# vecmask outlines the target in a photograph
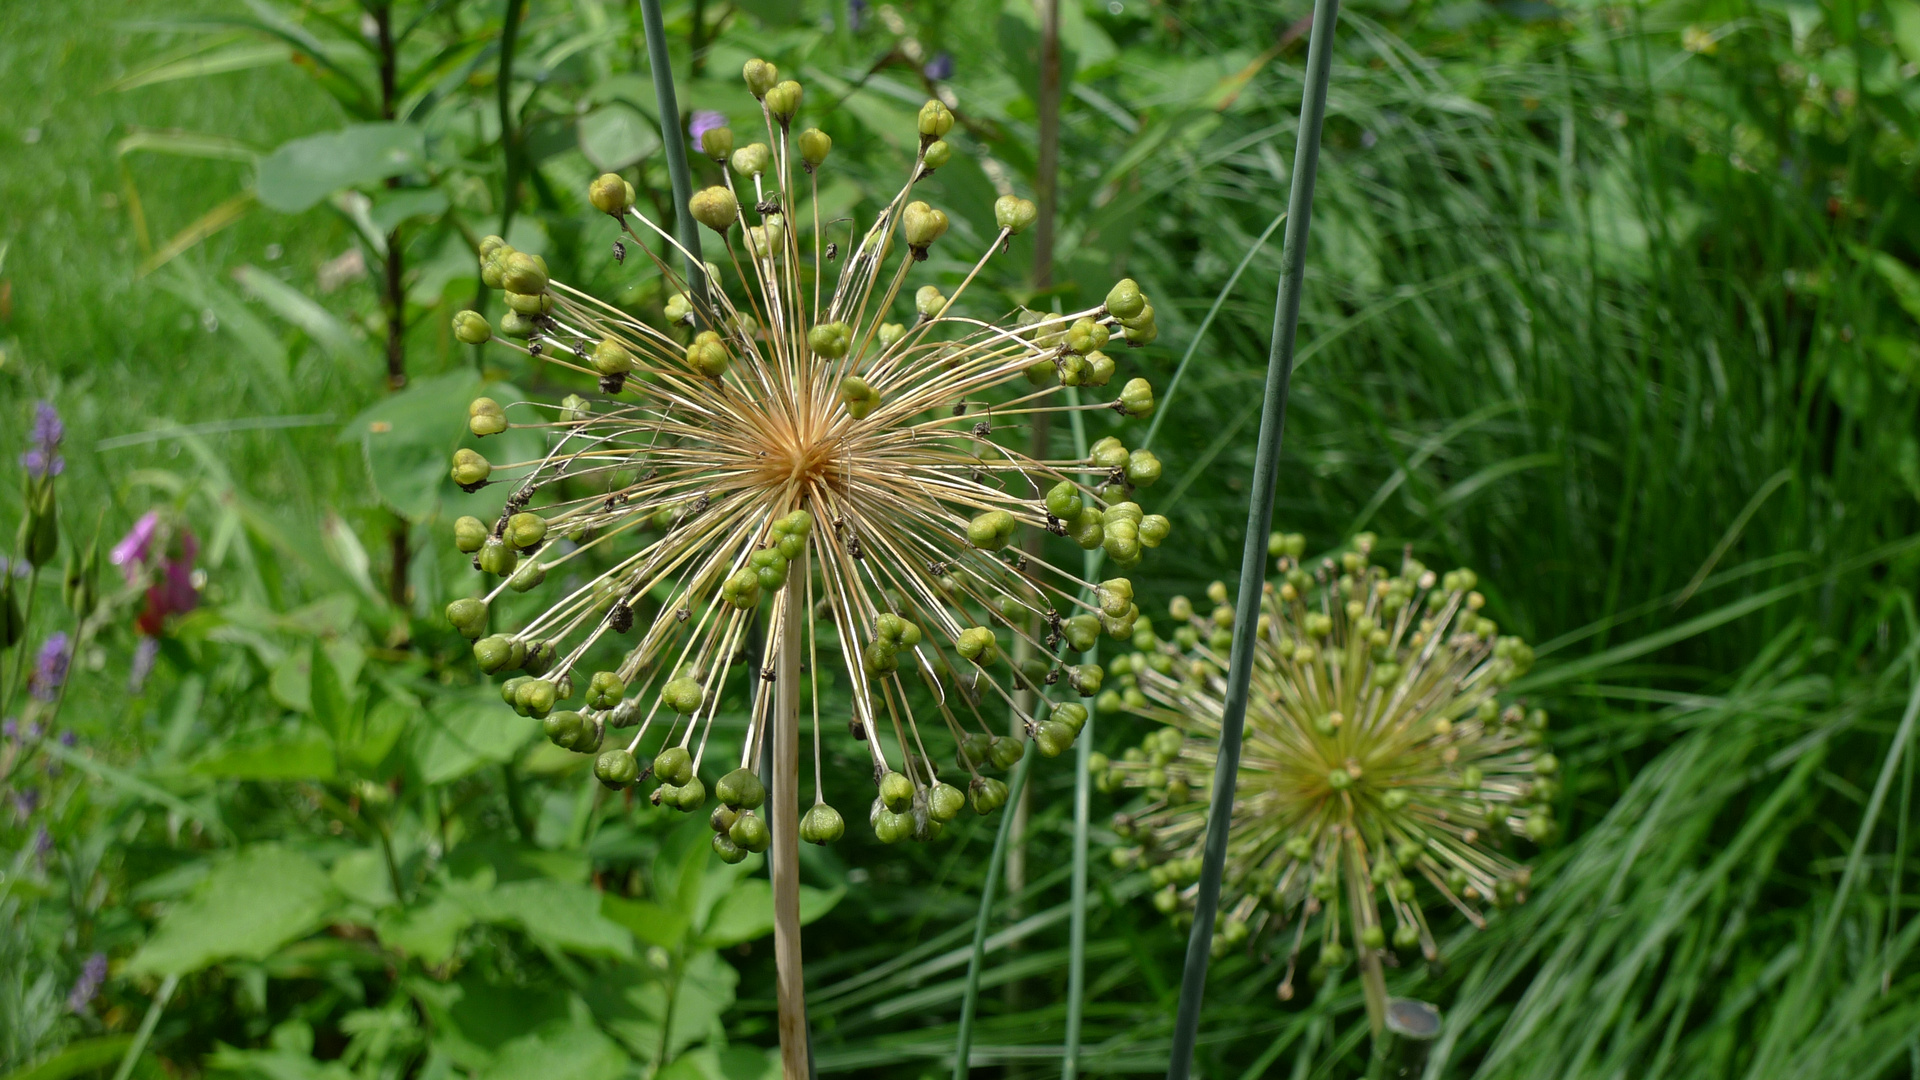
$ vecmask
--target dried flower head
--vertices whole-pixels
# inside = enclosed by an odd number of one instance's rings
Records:
[[[1284,580],[1264,587],[1215,947],[1219,954],[1295,920],[1282,998],[1292,997],[1295,962],[1310,929],[1319,942],[1315,974],[1342,967],[1356,948],[1376,1025],[1385,1001],[1382,963],[1397,963],[1393,949],[1438,955],[1415,883],[1420,878],[1478,927],[1486,910],[1524,900],[1530,874],[1505,852],[1511,836],[1542,843],[1554,835],[1557,760],[1544,748],[1545,712],[1497,702],[1502,689],[1531,665],[1532,650],[1519,638],[1499,636],[1470,569],[1438,576],[1406,554],[1396,575],[1372,564],[1370,533],[1311,574],[1299,564],[1304,538],[1276,534],[1269,545]],[[1116,863],[1148,869],[1157,908],[1178,920],[1189,919],[1204,841],[1235,614],[1223,583],[1210,588],[1213,611],[1202,614],[1184,597],[1172,601],[1173,640],[1113,662],[1124,691],[1111,704],[1166,723],[1116,762],[1097,761],[1103,788],[1144,788],[1147,801],[1116,818],[1116,830],[1131,846],[1115,850]]]
[[[455,543],[499,583],[448,608],[487,673],[514,673],[501,692],[562,746],[598,754],[596,774],[611,787],[657,778],[653,800],[690,811],[705,803],[704,752],[729,668],[763,640],[768,658],[793,641],[817,692],[824,645],[837,649],[852,698],[850,730],[869,752],[878,793],[869,818],[883,841],[931,837],[967,804],[984,815],[1006,800],[1006,785],[982,773],[1010,767],[1024,751],[982,713],[1012,707],[1047,755],[1072,743],[1104,673],[1070,658],[1103,633],[1129,637],[1138,614],[1126,577],[1090,584],[1015,544],[1023,529],[1046,529],[1130,567],[1170,526],[1131,500],[1159,469],[1133,469],[1117,438],[1096,461],[1034,459],[1010,445],[1039,414],[1080,408],[1139,418],[1153,409],[1150,384],[1134,378],[1109,400],[1073,405],[1069,387],[1094,395],[1114,378],[1109,345],[1153,339],[1153,310],[1134,283],[1122,282],[1101,306],[1057,316],[1021,311],[997,322],[965,312],[959,301],[988,261],[1034,220],[1033,203],[1008,195],[996,205],[997,236],[951,292],[906,280],[950,227],[946,213],[912,197],[915,184],[950,154],[951,111],[932,101],[918,114],[919,148],[905,183],[864,231],[820,221],[817,177],[833,146],[820,130],[793,130],[804,89],[757,59],[743,73],[764,114],[766,140],[737,147],[727,128],[703,126],[702,150],[732,171],[690,200],[691,216],[716,235],[726,260],[689,285],[646,242],[680,245],[635,207],[631,186],[608,173],[588,193],[672,284],[663,325],[641,320],[551,278],[543,261],[489,237],[481,247],[484,280],[507,291],[501,332],[547,363],[598,381],[599,398],[573,394],[558,406],[474,401],[468,423],[475,436],[528,427],[547,439],[537,459],[496,465],[471,448],[456,454],[452,477],[465,488],[511,483],[513,492],[496,520],[461,519]],[[748,739],[717,782],[716,847],[728,859],[766,847],[759,749],[768,736],[773,693],[755,693]],[[489,607],[504,590],[528,591],[555,574],[588,579],[518,630],[488,634]],[[812,697],[817,802],[800,827],[816,843],[838,838],[845,824],[820,795],[819,693]],[[921,728],[930,719],[959,743],[953,783],[945,782]],[[634,633],[639,639],[601,670],[587,670],[589,652]],[[461,314],[463,341],[492,336],[478,314]],[[1032,656],[1016,670],[1006,658],[1024,640]]]

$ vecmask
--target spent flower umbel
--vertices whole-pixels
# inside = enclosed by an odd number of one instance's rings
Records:
[[[1295,964],[1310,934],[1318,940],[1315,979],[1357,957],[1376,1030],[1386,1003],[1382,968],[1404,951],[1438,956],[1417,880],[1479,927],[1488,910],[1524,900],[1530,872],[1509,854],[1514,839],[1543,843],[1553,837],[1558,761],[1544,746],[1546,713],[1498,701],[1506,686],[1532,664],[1532,650],[1481,614],[1485,600],[1470,569],[1436,575],[1406,553],[1396,574],[1373,564],[1370,533],[1311,573],[1299,564],[1304,538],[1275,534],[1270,544],[1283,580],[1264,587],[1215,947],[1218,955],[1261,937],[1292,939],[1279,997],[1292,997]],[[1115,817],[1115,863],[1148,871],[1157,908],[1180,923],[1190,920],[1200,872],[1235,616],[1223,583],[1210,588],[1211,612],[1175,597],[1170,641],[1146,631],[1132,643],[1140,651],[1112,662],[1120,688],[1103,694],[1102,704],[1166,723],[1116,762],[1096,754],[1095,771],[1104,790],[1144,789],[1146,801]]]
[[[1032,202],[1009,194],[995,206],[998,231],[954,286],[907,286],[908,273],[945,239],[948,216],[914,196],[914,184],[950,155],[951,111],[933,100],[918,115],[919,151],[904,183],[865,229],[821,221],[817,189],[833,140],[793,123],[805,90],[758,59],[742,73],[762,110],[766,141],[737,146],[724,126],[697,132],[726,181],[696,193],[688,209],[727,252],[724,266],[707,265],[714,291],[689,286],[656,258],[672,289],[661,326],[631,316],[551,277],[545,263],[491,236],[481,244],[482,278],[507,293],[500,335],[544,361],[598,381],[599,398],[572,395],[560,407],[476,400],[468,424],[476,438],[518,426],[544,435],[546,448],[532,460],[495,464],[473,448],[456,453],[452,479],[469,490],[505,482],[513,492],[495,520],[461,519],[455,541],[496,584],[447,608],[486,673],[509,674],[501,694],[563,747],[598,754],[595,773],[610,787],[657,779],[653,801],[691,811],[705,804],[704,753],[729,669],[759,640],[770,658],[791,642],[814,683],[815,806],[801,823],[801,836],[824,844],[845,830],[819,784],[822,650],[836,649],[852,699],[847,728],[866,747],[877,792],[868,819],[882,840],[929,839],[966,806],[987,814],[1008,798],[999,773],[1025,752],[985,711],[1012,708],[1046,755],[1070,745],[1103,672],[1075,657],[1101,633],[1127,638],[1139,613],[1126,577],[1091,584],[1015,543],[1024,530],[1047,529],[1128,568],[1167,535],[1167,518],[1143,514],[1134,493],[1157,478],[1104,461],[1035,459],[1010,445],[1039,414],[1077,408],[1132,419],[1153,410],[1152,386],[1133,378],[1109,400],[1067,405],[1065,387],[1095,396],[1115,378],[1107,348],[1152,340],[1153,310],[1130,280],[1085,311],[986,318],[961,306],[973,279],[1036,217]],[[768,737],[773,693],[757,693],[739,759],[718,767],[715,849],[730,860],[767,847],[759,750]],[[607,565],[524,626],[490,634],[490,611],[503,592],[531,590],[600,559]],[[589,199],[634,241],[673,238],[634,207],[632,187],[611,173],[593,182]],[[948,730],[958,754],[944,773],[922,732],[928,720]],[[619,659],[591,671],[590,652],[618,640]],[[1034,657],[1016,670],[1005,657],[1024,639]],[[770,660],[756,674],[771,685],[777,668]]]

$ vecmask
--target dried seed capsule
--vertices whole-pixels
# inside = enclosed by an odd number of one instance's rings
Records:
[[[1031,227],[1037,218],[1037,206],[1032,201],[1013,195],[1005,195],[998,198],[994,205],[995,221],[999,228],[1011,234],[1018,234]]]
[[[452,323],[455,338],[465,344],[478,345],[486,343],[492,336],[492,329],[486,318],[476,311],[464,310],[455,314]]]

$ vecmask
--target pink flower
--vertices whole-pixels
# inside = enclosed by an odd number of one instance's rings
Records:
[[[120,568],[127,583],[131,585],[140,580],[151,553],[152,546],[160,526],[160,517],[156,511],[147,511],[112,549],[110,553],[110,562]]]

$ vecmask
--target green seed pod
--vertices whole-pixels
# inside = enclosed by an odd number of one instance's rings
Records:
[[[477,557],[478,568],[483,572],[499,577],[506,577],[512,574],[519,562],[518,554],[503,538],[488,536],[485,540]]]
[[[1125,468],[1130,460],[1131,454],[1117,437],[1108,436],[1097,441],[1090,447],[1089,456],[1092,464],[1101,469]]]
[[[1090,387],[1098,387],[1106,385],[1110,380],[1114,372],[1114,361],[1103,352],[1095,351],[1087,354],[1084,359],[1087,366],[1087,373],[1085,377],[1085,384]]]
[[[686,292],[675,292],[665,303],[663,313],[668,321],[673,323],[692,322],[693,314],[691,303],[691,297]]]
[[[689,209],[695,220],[715,231],[724,235],[739,216],[738,203],[732,191],[724,187],[714,185],[693,195],[689,202]]]
[[[1026,367],[1024,373],[1029,384],[1038,387],[1052,384],[1058,377],[1060,373],[1059,366],[1051,358],[1044,358],[1034,362]]]
[[[732,151],[731,164],[734,171],[751,176],[759,176],[765,173],[771,164],[771,152],[767,144],[756,142]]]
[[[971,770],[990,766],[991,736],[981,733],[975,733],[967,736],[958,743],[956,754],[956,760],[961,767]]]
[[[454,524],[455,547],[462,553],[471,554],[478,552],[490,532],[486,524],[476,517],[468,515],[459,517]]]
[[[577,394],[569,394],[562,400],[559,415],[560,421],[566,423],[579,423],[590,419],[592,415],[592,405],[589,400]]]
[[[514,313],[529,317],[551,313],[554,298],[549,294],[525,294],[509,291],[504,296],[509,309]]]
[[[788,560],[779,550],[769,548],[754,552],[750,559],[750,565],[756,576],[757,584],[761,589],[769,592],[777,590],[785,585],[789,571]]]
[[[770,831],[765,821],[755,814],[743,812],[729,830],[730,837],[736,845],[750,852],[758,853],[766,850],[770,843]]]
[[[535,547],[544,540],[547,530],[547,522],[537,514],[523,511],[508,517],[504,538],[517,549],[525,550]]]
[[[808,346],[815,355],[836,360],[846,356],[851,346],[851,331],[847,324],[840,322],[831,322],[814,325],[808,332]]]
[[[1419,944],[1419,931],[1417,925],[1410,923],[1403,923],[1396,927],[1392,937],[1395,947],[1401,950],[1411,950]]]
[[[623,749],[611,749],[601,753],[596,760],[594,772],[597,779],[606,787],[617,790],[633,784],[639,778],[640,768],[633,754]]]
[[[536,295],[545,293],[549,283],[548,270],[544,259],[539,256],[521,252],[515,252],[505,260],[502,273],[502,286],[511,294]]]
[[[1067,333],[1066,344],[1073,352],[1085,356],[1103,348],[1108,343],[1110,336],[1106,327],[1090,318],[1083,317],[1072,324]]]
[[[755,58],[747,61],[743,67],[743,76],[748,88],[756,99],[763,98],[767,92],[775,86],[778,80],[778,70],[774,65],[762,59]]]
[[[483,636],[488,616],[488,605],[484,599],[469,597],[454,600],[446,607],[446,616],[450,624],[469,640],[477,640]]]
[[[880,799],[887,808],[896,813],[904,813],[912,807],[916,787],[909,778],[899,772],[889,771],[881,777],[878,787]]]
[[[1103,614],[1112,617],[1124,616],[1133,605],[1134,590],[1130,579],[1122,577],[1102,581],[1095,592]]]
[[[567,710],[551,713],[542,722],[542,731],[554,745],[570,750],[581,733],[581,725],[586,722],[579,712]]]
[[[1158,547],[1171,533],[1171,520],[1162,515],[1152,514],[1144,516],[1136,527],[1138,540],[1142,546],[1150,548]]]
[[[604,376],[622,375],[634,371],[634,360],[632,355],[621,343],[609,338],[597,344],[592,355],[591,365],[597,373]]]
[[[1065,521],[1073,521],[1083,508],[1083,502],[1080,496],[1078,487],[1070,480],[1062,480],[1050,489],[1045,498],[1046,510],[1055,517]]]
[[[749,769],[739,768],[723,776],[716,785],[715,792],[723,804],[737,810],[751,810],[757,808],[765,802],[766,790],[760,778]]]
[[[928,794],[928,816],[936,822],[945,823],[954,819],[966,804],[966,796],[961,790],[949,784],[941,782],[934,784]]]
[[[557,700],[557,687],[553,682],[545,679],[532,679],[520,686],[516,694],[516,704],[526,710],[528,714],[536,718],[544,718],[550,711]]]
[[[974,627],[962,631],[956,639],[955,646],[957,652],[965,659],[973,661],[982,666],[986,666],[998,658],[999,650],[992,630],[985,627]]]
[[[502,313],[499,323],[499,333],[504,337],[522,340],[530,338],[537,329],[530,318],[511,310]]]
[[[836,842],[844,835],[845,825],[842,815],[830,805],[818,802],[802,817],[799,828],[801,838],[807,842],[822,845]]]
[[[800,83],[792,80],[780,81],[763,95],[764,102],[772,116],[784,126],[796,116],[803,96],[803,89]]]
[[[1011,541],[1018,526],[1017,520],[1006,510],[992,510],[979,515],[970,521],[967,527],[967,539],[975,548],[991,551],[1004,547]]]
[[[1094,697],[1099,693],[1104,679],[1104,670],[1097,664],[1084,664],[1067,667],[1069,685],[1082,697]]]
[[[849,375],[842,379],[840,386],[840,398],[843,405],[855,419],[863,419],[879,406],[881,399],[880,392],[861,377]]]
[[[451,476],[456,484],[470,491],[474,490],[485,483],[491,471],[491,466],[485,457],[473,450],[466,448],[460,448],[454,452]]]
[[[693,679],[682,676],[669,681],[663,686],[660,696],[661,702],[681,715],[691,715],[699,710],[704,700],[704,691],[700,683]]]
[[[508,246],[505,240],[497,235],[488,235],[480,241],[477,250],[478,257],[482,260],[489,258],[497,251]]]
[[[1084,550],[1092,550],[1103,546],[1105,539],[1104,523],[1100,512],[1090,507],[1083,507],[1078,516],[1068,524],[1068,536]]]
[[[918,114],[918,129],[921,136],[936,139],[942,138],[953,128],[954,116],[945,104],[937,100],[928,100]]]
[[[1009,736],[995,736],[990,744],[989,759],[995,767],[1003,771],[1010,769],[1024,757],[1025,745],[1023,741]]]
[[[472,648],[476,663],[484,674],[493,674],[511,667],[512,650],[510,641],[505,635],[494,635],[476,640]]]
[[[683,746],[674,746],[663,749],[655,758],[652,765],[653,775],[663,783],[677,785],[683,785],[694,777],[691,753]]]
[[[796,140],[800,154],[809,171],[821,165],[829,155],[832,147],[832,140],[827,134],[817,128],[811,128],[800,133]]]
[[[733,151],[735,141],[733,132],[728,127],[723,126],[709,129],[701,134],[700,150],[717,163],[725,163]]]
[[[1143,449],[1133,453],[1130,457],[1125,469],[1128,482],[1136,487],[1148,487],[1157,482],[1162,475],[1163,467],[1158,458],[1149,451]]]
[[[486,397],[474,399],[469,408],[469,431],[478,438],[500,433],[508,428],[508,422],[503,409],[496,400]]]
[[[604,173],[595,179],[589,186],[589,202],[598,211],[618,217],[623,214],[632,206],[634,193],[630,184],[616,173]]]
[[[1085,385],[1091,371],[1082,356],[1070,354],[1058,361],[1059,378],[1063,386],[1078,387]]]
[[[878,333],[878,339],[883,349],[890,348],[906,336],[907,329],[904,324],[896,323],[883,323],[880,327]]]
[[[477,311],[463,310],[455,315],[452,321],[454,336],[463,343],[471,345],[485,344],[492,336],[492,329],[487,319]]]
[[[1051,720],[1066,725],[1076,737],[1082,730],[1089,716],[1086,706],[1073,702],[1066,702],[1055,706],[1050,717]],[[1104,764],[1099,768],[1105,768]]]
[[[479,262],[480,274],[483,285],[490,289],[498,290],[504,288],[504,276],[507,259],[515,252],[509,247],[502,246],[480,257]]]
[[[915,308],[918,314],[925,318],[933,318],[939,315],[947,303],[946,297],[935,285],[924,285],[917,290],[915,296]]]
[[[694,371],[708,378],[717,379],[724,375],[730,365],[731,358],[723,340],[716,331],[702,331],[685,349],[685,357],[688,364]]]
[[[916,201],[907,205],[902,215],[903,234],[910,248],[919,257],[923,257],[927,248],[947,231],[949,222],[946,214],[924,202]]]
[[[922,152],[922,160],[926,172],[931,172],[947,164],[951,158],[952,150],[950,144],[943,140],[934,140]]]
[[[600,671],[593,674],[589,684],[585,700],[588,707],[603,710],[610,709],[620,704],[624,697],[625,683],[614,671]]]
[[[1057,757],[1072,745],[1076,736],[1075,730],[1065,723],[1054,720],[1049,720],[1038,725],[1035,736],[1035,742],[1042,755],[1049,758]]]
[[[1099,617],[1089,614],[1079,614],[1064,620],[1061,629],[1067,643],[1075,652],[1086,652],[1097,645],[1101,628],[1101,623]]]
[[[716,855],[726,864],[736,864],[744,860],[750,852],[738,844],[726,833],[716,833],[711,840],[711,846]]]
[[[1118,403],[1127,415],[1135,417],[1144,417],[1151,414],[1155,406],[1151,384],[1145,378],[1135,378],[1129,380],[1123,387]]]
[[[873,816],[872,823],[876,838],[884,844],[893,845],[911,838],[915,823],[911,814],[901,814],[882,809]]]
[[[981,777],[973,780],[970,786],[970,802],[977,815],[984,816],[1005,805],[1008,798],[1008,790],[1005,784],[997,779]]]
[[[1032,201],[1010,194],[999,197],[994,204],[995,221],[998,227],[1010,234],[1017,235],[1033,225],[1037,218],[1037,206]]]
[[[1125,702],[1121,694],[1114,690],[1104,690],[1095,700],[1095,710],[1103,714],[1111,714],[1123,711]]]
[[[738,609],[744,610],[752,608],[758,604],[761,592],[758,576],[753,569],[744,567],[728,577],[722,584],[721,597]]]
[[[1137,283],[1132,278],[1126,278],[1115,284],[1108,294],[1105,304],[1107,311],[1119,319],[1124,320],[1136,318],[1146,307],[1146,300]]]

